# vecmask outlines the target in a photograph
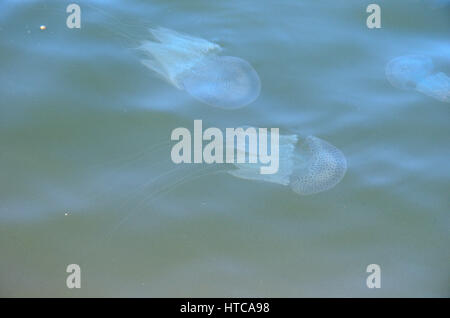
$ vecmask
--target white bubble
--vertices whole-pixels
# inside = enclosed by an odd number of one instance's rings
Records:
[[[385,71],[388,81],[395,87],[402,89],[415,89],[418,82],[432,73],[434,66],[432,60],[428,57],[420,55],[408,55],[406,56],[402,56],[395,58],[388,63]]]
[[[217,55],[221,50],[220,46],[206,40],[179,33],[165,28],[150,29],[150,31],[157,41],[146,41],[138,48],[147,56],[141,62],[152,70],[156,72],[177,88],[186,90],[190,95],[203,102],[210,105],[230,109],[242,107],[252,102],[259,96],[261,84],[257,73],[249,63],[242,59],[235,57]]]
[[[450,103],[450,78],[444,73],[441,72],[436,74],[429,76],[425,78],[417,84],[417,91],[443,102]]]

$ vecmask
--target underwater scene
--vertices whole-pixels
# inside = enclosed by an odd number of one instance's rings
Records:
[[[450,0],[322,0],[236,0],[225,1],[195,0],[0,0],[0,297],[450,297]]]

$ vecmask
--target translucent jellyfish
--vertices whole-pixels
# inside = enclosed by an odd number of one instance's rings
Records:
[[[395,58],[388,63],[385,71],[388,81],[395,87],[402,89],[415,89],[418,82],[420,81],[432,73],[434,67],[433,62],[429,57],[418,55],[410,55],[406,56],[402,56]]]
[[[450,103],[450,78],[444,73],[441,72],[436,74],[429,76],[420,81],[417,85],[417,91],[443,102]]]
[[[441,72],[437,73],[433,72],[434,68],[433,61],[429,57],[418,55],[410,55],[395,58],[387,64],[386,71],[386,75],[389,82],[394,86],[398,88],[415,90],[443,102],[450,102],[450,79],[446,74]]]
[[[146,57],[142,60],[143,64],[160,75],[170,83],[179,89],[185,90],[193,97],[206,104],[228,109],[240,108],[252,102],[259,96],[261,87],[259,76],[250,64],[241,58],[228,56],[220,56],[216,54],[222,50],[220,46],[206,40],[179,33],[165,28],[149,29],[156,41],[144,41],[139,48]]]
[[[243,107],[255,101],[260,94],[261,84],[258,74],[248,62],[238,57],[218,55],[223,50],[219,45],[204,39],[177,32],[163,27],[150,27],[147,21],[133,22],[125,22],[102,9],[86,3],[85,5],[103,17],[102,25],[108,24],[108,28],[126,42],[128,47],[133,47],[139,54],[144,65],[162,77],[166,81],[180,90],[184,90],[194,98],[209,105],[227,109],[234,109]]]
[[[275,183],[290,187],[296,193],[300,195],[309,195],[325,191],[330,189],[337,185],[343,178],[347,169],[347,163],[344,154],[338,149],[325,141],[313,136],[301,138],[296,135],[280,135],[279,140],[279,169],[277,173],[273,174],[260,174],[261,163],[255,164],[246,163],[240,164],[234,164],[237,169],[228,171],[229,174],[244,179],[257,180]],[[248,154],[251,156],[255,154]]]
[[[345,175],[347,167],[346,159],[342,152],[332,145],[316,137],[310,136],[303,138],[296,135],[279,135],[279,168],[276,174],[260,174],[261,163],[253,164],[248,163],[188,165],[175,165],[167,155],[173,143],[165,140],[132,154],[106,162],[102,161],[96,166],[90,167],[97,172],[102,168],[104,172],[101,182],[102,187],[107,184],[108,192],[114,191],[114,195],[106,193],[96,193],[96,185],[85,186],[87,193],[94,194],[91,204],[95,203],[96,197],[108,196],[117,200],[118,208],[127,210],[114,225],[104,233],[100,235],[98,242],[89,253],[94,253],[99,244],[103,244],[113,236],[126,222],[146,211],[145,207],[170,192],[199,178],[216,175],[229,174],[239,178],[274,183],[289,187],[296,193],[300,195],[309,195],[329,190],[338,184]],[[235,146],[235,152],[245,151],[248,155],[248,159],[257,157],[258,153],[248,153],[250,148],[247,144],[244,149]],[[144,166],[146,173],[142,173]]]

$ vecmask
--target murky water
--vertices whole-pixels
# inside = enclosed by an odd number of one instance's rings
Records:
[[[449,189],[450,185],[449,104],[413,90],[402,90],[391,85],[384,74],[387,63],[400,55],[429,55],[437,71],[450,75],[450,8],[445,1],[377,1],[382,10],[382,29],[367,29],[367,1],[213,1],[203,0],[181,1],[77,1],[82,10],[82,26],[80,30],[66,28],[66,4],[61,1],[0,1],[0,296],[315,296],[450,296],[449,283]],[[177,127],[192,128],[194,119],[202,119],[205,127],[279,127],[284,133],[316,136],[336,146],[346,155],[348,170],[343,180],[331,190],[309,196],[300,196],[278,184],[236,178],[214,166],[175,166],[170,160],[170,132]],[[225,55],[240,57],[251,63],[261,79],[261,94],[253,103],[241,109],[227,110],[208,106],[172,86],[143,66],[134,50],[150,28],[159,26],[177,30],[220,44]],[[66,288],[66,265],[75,263],[82,267],[82,288],[74,291]],[[366,266],[373,263],[382,266],[382,289],[366,288]]]

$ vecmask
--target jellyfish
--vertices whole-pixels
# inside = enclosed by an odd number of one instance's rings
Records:
[[[108,195],[119,201],[114,206],[119,209],[127,210],[112,227],[101,233],[92,248],[87,251],[88,255],[95,252],[100,245],[104,244],[113,237],[118,230],[132,218],[137,217],[146,210],[145,207],[183,185],[188,185],[194,180],[206,177],[218,178],[222,176],[232,176],[238,179],[244,179],[280,185],[300,196],[316,194],[332,189],[343,179],[347,169],[347,163],[344,154],[334,146],[323,140],[313,136],[301,137],[294,134],[279,136],[279,170],[273,174],[260,174],[262,163],[248,163],[259,156],[254,151],[255,147],[233,145],[234,153],[246,152],[247,163],[230,163],[188,164],[178,165],[169,160],[166,154],[170,152],[171,142],[162,141],[151,146],[120,158],[116,158],[107,163],[101,162],[100,167],[106,164],[105,171],[115,170],[100,184],[108,184],[107,193],[118,186],[120,191],[114,190],[114,196],[106,193],[99,193],[100,196]],[[142,166],[149,170],[142,174]],[[86,189],[90,193],[94,193],[95,189]],[[98,171],[99,165],[92,168]],[[115,169],[108,168],[111,164]],[[126,177],[129,173],[130,178]]]
[[[223,49],[218,45],[203,39],[183,34],[164,28],[149,29],[156,41],[143,41],[139,49],[145,56],[142,63],[177,88],[185,91],[198,100],[209,105],[227,109],[234,109],[243,107],[256,100],[260,93],[261,86],[258,74],[248,62],[238,57],[217,55]]]
[[[228,171],[228,173],[238,178],[268,182],[290,187],[293,192],[300,195],[311,195],[329,190],[336,186],[343,178],[347,169],[347,163],[344,154],[334,146],[323,140],[313,136],[309,136],[302,138],[296,135],[280,135],[279,140],[279,169],[277,173],[273,174],[260,174],[260,170],[261,164],[240,163],[234,164],[237,169]],[[249,154],[250,157],[256,154]]]
[[[220,55],[223,49],[220,45],[199,37],[193,36],[162,27],[150,27],[147,22],[137,23],[125,23],[113,15],[93,5],[86,3],[85,5],[106,19],[102,25],[108,24],[108,30],[112,31],[120,39],[126,41],[127,46],[131,48],[143,65],[174,87],[184,91],[197,100],[208,105],[224,109],[237,109],[248,105],[256,100],[260,94],[261,88],[261,82],[258,74],[250,63],[240,57]]]
[[[433,62],[429,57],[418,55],[410,55],[406,56],[402,56],[395,58],[388,63],[385,70],[388,81],[396,88],[414,90],[418,82],[432,73],[434,67]]]
[[[441,72],[436,74],[429,76],[420,81],[417,85],[417,91],[443,102],[450,103],[450,78],[444,73]]]
[[[146,181],[146,176],[141,174],[135,186],[128,187],[126,196],[130,196],[132,201],[138,199],[139,209],[144,205],[173,190],[196,179],[214,175],[230,175],[237,178],[277,184],[288,187],[295,193],[299,195],[308,195],[315,194],[329,190],[336,186],[344,177],[347,169],[347,162],[343,153],[333,145],[317,137],[311,136],[303,137],[293,134],[284,134],[279,136],[278,159],[279,159],[277,172],[272,174],[262,174],[260,169],[263,165],[258,159],[257,148],[246,145],[233,145],[237,158],[240,152],[244,152],[248,159],[243,163],[231,163],[189,164],[177,165],[163,155],[169,153],[172,142],[163,141],[139,152],[111,162],[116,168],[110,181],[104,183],[112,184],[120,180],[119,185],[123,184],[123,172],[138,164],[148,167],[154,172],[153,176]],[[248,134],[256,134],[257,129],[245,129]],[[125,220],[136,213],[128,213]],[[148,162],[145,158],[151,159]],[[118,170],[117,162],[120,166]],[[95,167],[96,171],[100,167]]]
[[[389,82],[395,87],[407,90],[415,90],[442,102],[450,103],[450,78],[443,72],[434,73],[434,64],[431,58],[420,55],[410,55],[395,58],[388,63],[386,67],[386,76]]]
[[[287,187],[296,194],[302,196],[320,193],[332,189],[344,178],[347,168],[347,162],[343,153],[333,145],[317,137],[311,136],[303,137],[293,134],[279,136],[279,170],[273,174],[260,174],[262,165],[258,160],[258,154],[254,152],[255,148],[248,145],[232,145],[236,157],[244,152],[247,158],[246,163],[208,164],[195,164],[177,165],[172,162],[168,162],[167,157],[156,158],[163,148],[170,147],[171,143],[165,141],[155,144],[149,148],[122,158],[113,159],[111,163],[117,167],[117,161],[123,167],[111,175],[111,183],[118,182],[121,186],[124,181],[122,175],[125,167],[130,168],[130,164],[134,166],[139,162],[143,165],[150,167],[156,174],[148,180],[141,172],[136,175],[142,178],[136,185],[127,188],[124,203],[117,206],[125,208],[125,204],[133,204],[134,208],[127,208],[127,212],[116,224],[100,237],[99,243],[111,238],[131,217],[135,217],[142,212],[144,206],[183,185],[189,184],[193,180],[210,176],[230,175],[237,178],[281,185]],[[256,129],[250,130],[244,127],[251,140],[251,134],[256,134]],[[148,157],[151,161],[147,162],[143,157]],[[169,153],[168,149],[162,153]]]

